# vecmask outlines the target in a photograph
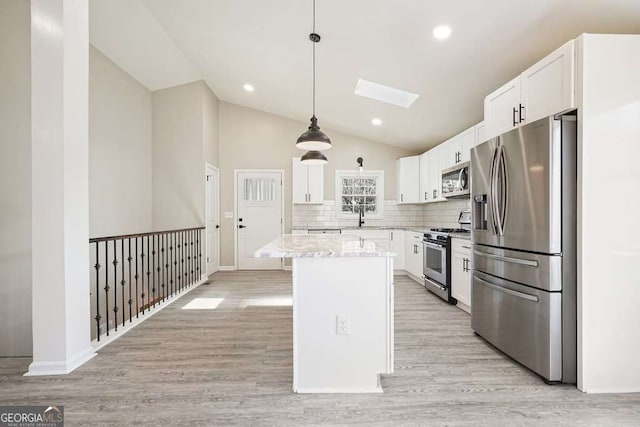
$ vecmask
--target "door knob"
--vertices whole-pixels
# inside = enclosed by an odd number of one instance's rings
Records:
[[[216,227],[214,228],[219,229],[220,227],[220,225],[216,225]]]
[[[237,226],[239,227],[237,228],[242,229],[247,227],[241,224]]]

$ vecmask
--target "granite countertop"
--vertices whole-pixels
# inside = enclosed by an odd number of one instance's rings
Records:
[[[255,252],[254,256],[258,258],[289,258],[312,257],[383,257],[396,256],[397,254],[390,250],[388,242],[378,239],[361,239],[355,236],[339,234],[297,235],[286,234],[277,238]]]

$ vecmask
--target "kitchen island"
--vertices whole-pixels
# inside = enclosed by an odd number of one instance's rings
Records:
[[[381,393],[379,374],[393,373],[394,347],[393,254],[384,240],[364,239],[346,234],[333,235],[283,235],[255,252],[256,257],[292,258],[293,278],[293,391],[299,393]]]

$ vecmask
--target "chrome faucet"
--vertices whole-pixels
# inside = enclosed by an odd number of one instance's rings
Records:
[[[360,205],[359,214],[359,219],[358,226],[360,229],[365,222],[363,219],[364,215],[364,205]]]

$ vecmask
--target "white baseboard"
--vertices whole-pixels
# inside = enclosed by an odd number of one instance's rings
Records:
[[[404,270],[394,270],[394,275],[397,276],[404,276],[408,275],[406,271]]]
[[[60,375],[64,375],[68,374],[97,355],[93,347],[89,347],[68,361],[60,361],[32,362],[29,366],[29,371],[24,374],[24,376],[39,376]]]
[[[234,266],[220,266],[219,269],[219,271],[235,271],[236,269],[236,267]]]
[[[374,388],[312,388],[299,388],[292,390],[296,393],[302,394],[311,393],[315,394],[332,393],[346,393],[353,394],[351,393],[363,394],[374,393],[378,394],[383,393],[383,388],[379,386]]]

